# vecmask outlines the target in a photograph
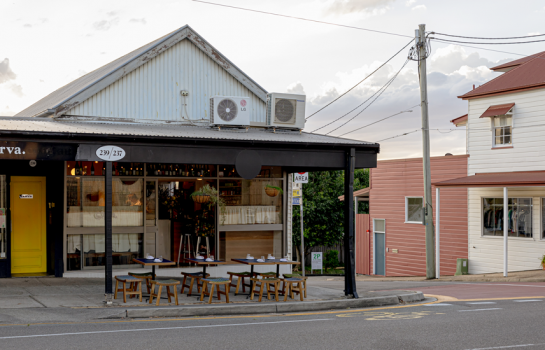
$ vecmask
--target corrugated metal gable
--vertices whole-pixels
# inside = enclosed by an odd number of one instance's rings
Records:
[[[266,104],[257,96],[215,62],[193,43],[186,39],[175,45],[115,82],[82,103],[68,111],[67,115],[92,116],[118,118],[166,120],[172,121],[182,120],[182,115],[192,120],[208,120],[210,115],[210,97],[215,95],[232,96],[245,96],[250,97],[252,108],[251,121],[265,123],[265,110]],[[188,97],[181,97],[180,90],[186,90],[190,93]],[[183,106],[184,98],[187,105],[187,115]]]

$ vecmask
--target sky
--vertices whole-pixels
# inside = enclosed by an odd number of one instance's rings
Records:
[[[246,11],[186,0],[124,1],[120,0],[66,1],[3,0],[0,4],[0,95],[0,116],[11,116],[67,83],[127,53],[184,25],[188,24],[260,85],[270,92],[304,93],[307,97],[306,114],[311,115],[359,82],[408,44],[419,24],[426,24],[426,30],[439,33],[475,37],[510,37],[545,33],[545,0],[492,1],[386,0],[209,0],[215,3],[398,34],[392,35]],[[364,82],[307,121],[304,131],[313,131],[341,117],[347,116],[315,132],[337,136],[353,130],[343,137],[381,143],[380,159],[422,157],[421,115],[417,63],[411,60],[404,66],[411,44],[393,59]],[[478,45],[486,49],[504,51],[497,52],[432,41],[427,66],[430,130],[431,156],[466,153],[464,128],[456,128],[448,121],[467,113],[467,102],[456,97],[501,74],[490,71],[489,67],[545,50],[545,43],[510,45]],[[368,109],[362,110],[368,103],[357,109],[398,72],[397,77]],[[447,38],[434,33],[432,37]],[[354,131],[373,122],[377,123]]]

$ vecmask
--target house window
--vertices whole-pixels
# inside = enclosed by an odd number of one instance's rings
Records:
[[[508,198],[508,236],[513,237],[517,237],[532,238],[532,198]],[[483,235],[488,236],[503,236],[504,222],[504,211],[503,198],[483,198]]]
[[[505,116],[500,116],[494,117],[493,121],[494,125],[494,146],[512,145],[512,116],[503,115]]]
[[[407,223],[415,223],[422,224],[423,220],[423,215],[422,211],[423,205],[423,197],[406,197],[406,203],[405,210],[406,214],[405,221]]]

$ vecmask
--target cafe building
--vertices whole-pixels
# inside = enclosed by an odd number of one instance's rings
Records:
[[[353,169],[375,167],[379,144],[307,133],[303,131],[305,96],[269,93],[243,72],[190,27],[184,26],[58,89],[12,117],[0,117],[0,277],[52,275],[59,277],[103,277],[111,262],[113,274],[122,274],[140,267],[132,261],[148,254],[177,262],[175,267],[158,269],[158,275],[179,275],[178,271],[196,268],[184,263],[182,258],[199,253],[227,261],[250,254],[255,257],[271,255],[278,257],[291,256],[292,232],[291,173],[304,171],[346,170],[346,193],[352,193]],[[214,204],[198,194],[209,188],[217,190],[221,202]],[[216,266],[215,274],[246,269],[243,265]],[[353,200],[348,200],[345,207],[346,219],[353,223]],[[353,237],[353,225],[346,221],[347,240]],[[285,264],[280,272],[287,272],[291,267]]]

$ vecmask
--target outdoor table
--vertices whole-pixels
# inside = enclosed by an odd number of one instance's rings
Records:
[[[206,278],[206,270],[207,266],[212,265],[220,265],[229,264],[229,262],[219,260],[207,261],[205,260],[207,259],[186,258],[182,258],[181,257],[182,261],[193,263],[197,265],[199,265],[203,267],[203,278]]]
[[[152,280],[155,280],[155,267],[158,266],[163,266],[176,265],[176,263],[172,261],[165,259],[164,258],[162,262],[154,262],[154,259],[137,258],[133,258],[133,260],[132,261],[145,266],[152,266]]]
[[[293,261],[280,261],[280,259],[265,259],[265,262],[258,262],[257,259],[233,259],[231,260],[242,264],[250,265],[251,267],[251,276],[253,279],[254,267],[256,265],[276,265],[276,277],[279,278],[279,271],[280,265],[299,265],[300,263],[301,262]],[[250,286],[250,294],[253,287],[253,281],[251,281]]]

